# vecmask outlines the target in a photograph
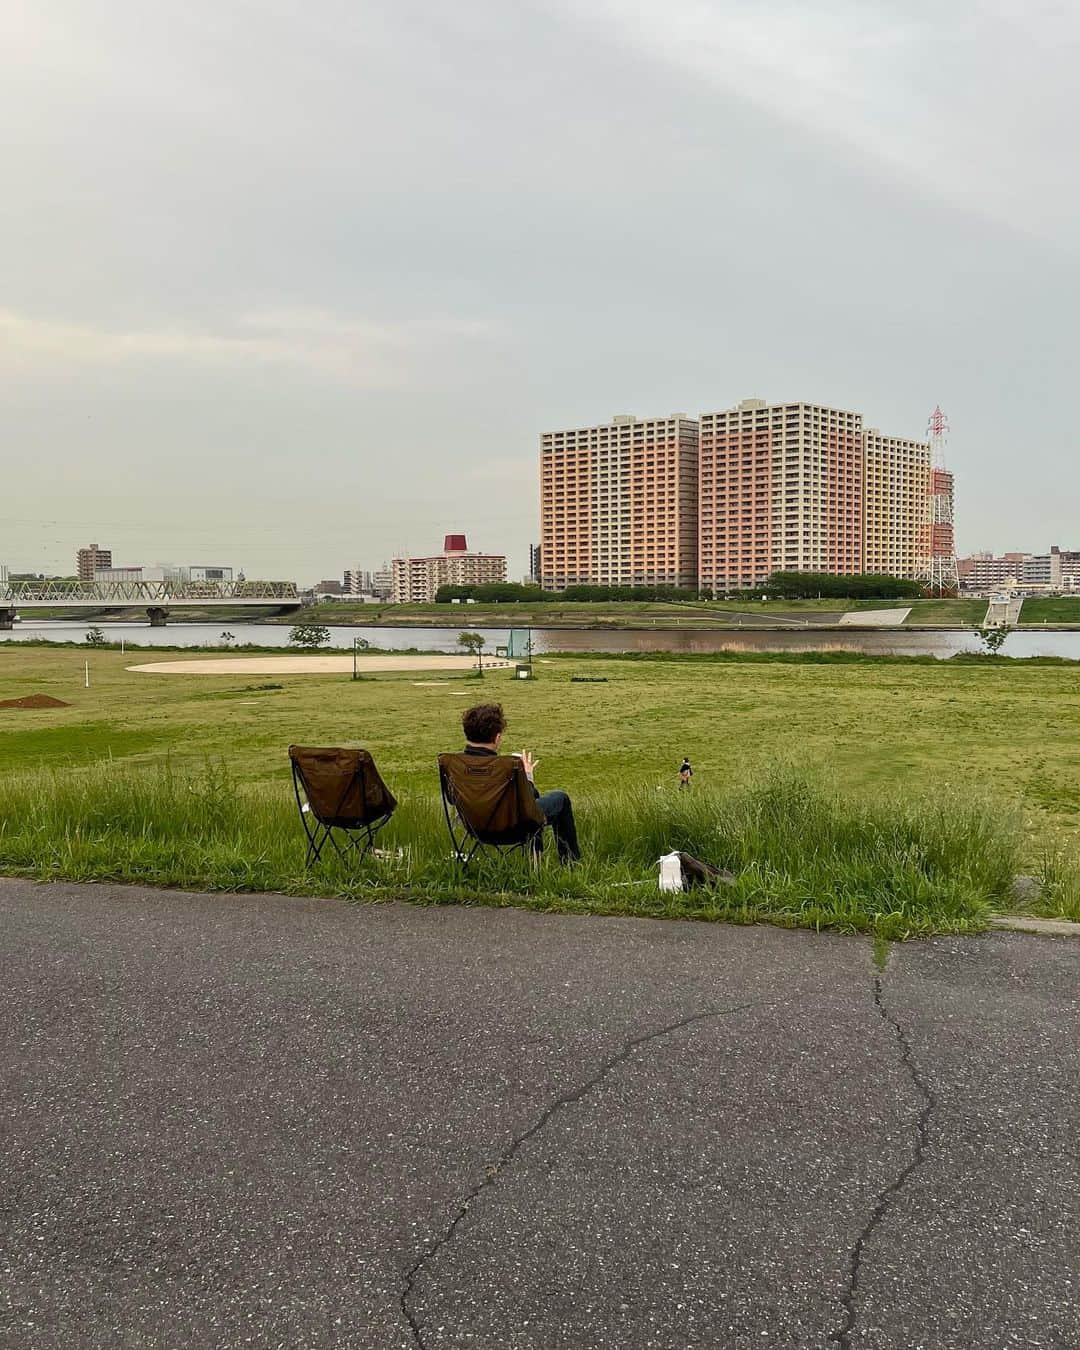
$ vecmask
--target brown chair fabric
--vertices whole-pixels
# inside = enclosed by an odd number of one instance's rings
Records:
[[[480,842],[502,847],[524,843],[543,828],[545,821],[521,762],[516,756],[474,755],[456,753],[439,755],[438,760],[443,794],[454,807],[469,833]]]
[[[382,780],[369,752],[362,749],[303,747],[289,746],[289,757],[299,773],[312,813],[320,823],[334,828],[353,829],[368,825],[392,813],[398,803]]]

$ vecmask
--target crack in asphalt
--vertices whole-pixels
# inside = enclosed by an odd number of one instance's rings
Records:
[[[883,1220],[893,1201],[910,1177],[924,1163],[929,1143],[928,1125],[930,1117],[938,1102],[923,1078],[915,1062],[911,1047],[901,1023],[890,1015],[884,1003],[882,979],[879,974],[874,980],[874,1001],[883,1022],[893,1030],[901,1049],[901,1059],[923,1101],[916,1125],[916,1139],[912,1159],[879,1195],[869,1218],[852,1248],[847,1288],[841,1300],[845,1316],[843,1326],[831,1334],[829,1341],[845,1350],[851,1349],[851,1336],[856,1320],[855,1302],[863,1263],[863,1254],[867,1241]]]
[[[620,1050],[603,1061],[595,1074],[572,1090],[554,1099],[525,1131],[514,1138],[495,1163],[488,1166],[482,1179],[468,1194],[444,1232],[430,1244],[406,1273],[400,1299],[401,1310],[411,1329],[415,1345],[420,1350],[427,1350],[422,1331],[411,1310],[410,1301],[418,1276],[425,1267],[453,1237],[472,1204],[499,1176],[516,1155],[522,1146],[541,1132],[554,1116],[565,1107],[581,1100],[604,1080],[608,1074],[625,1062],[641,1047],[697,1023],[727,1016],[755,1007],[773,1006],[787,1000],[772,1000],[760,1003],[753,1001],[721,1009],[697,1013],[625,1042]]]

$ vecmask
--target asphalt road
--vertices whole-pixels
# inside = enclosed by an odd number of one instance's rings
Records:
[[[1080,1346],[1080,943],[1010,934],[903,945],[879,975],[866,941],[722,926],[220,896],[0,881],[3,990],[0,1023],[0,1347],[376,1347],[380,1350],[544,1350],[820,1347],[886,1350]]]

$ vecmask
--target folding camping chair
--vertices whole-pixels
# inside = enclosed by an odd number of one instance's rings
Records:
[[[292,745],[289,749],[294,789],[302,826],[308,841],[305,868],[318,861],[327,841],[346,862],[353,852],[361,859],[372,849],[376,833],[388,822],[397,804],[382,779],[369,752],[361,749],[303,747]],[[345,837],[340,843],[335,830]]]
[[[536,854],[541,848],[541,833],[546,823],[519,757],[456,753],[438,755],[441,795],[448,829],[457,861],[466,866],[481,846],[502,852],[531,846]]]

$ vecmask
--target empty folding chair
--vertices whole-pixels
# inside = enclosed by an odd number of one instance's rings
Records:
[[[361,749],[305,747],[289,746],[294,789],[301,822],[308,841],[305,868],[317,863],[327,841],[345,861],[353,852],[361,859],[373,846],[376,833],[388,822],[397,804],[381,777],[369,752]]]

